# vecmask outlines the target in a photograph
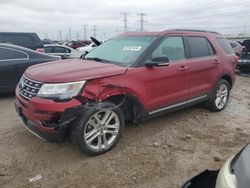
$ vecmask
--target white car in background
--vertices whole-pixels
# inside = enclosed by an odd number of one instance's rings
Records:
[[[84,53],[89,52],[93,49],[97,47],[97,45],[93,42],[89,44],[89,45],[77,48],[78,51]]]
[[[86,53],[83,53],[70,47],[64,45],[52,44],[46,44],[48,45],[44,45],[44,49],[46,54],[54,56],[59,56],[63,59],[78,59],[82,58],[82,56]]]
[[[86,46],[80,47],[76,49],[81,52],[86,54],[87,53],[94,49],[95,48],[103,43],[102,41],[98,41],[98,40],[92,37],[90,37],[93,42]]]

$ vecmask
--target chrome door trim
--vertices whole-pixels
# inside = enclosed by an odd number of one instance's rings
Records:
[[[169,109],[177,107],[190,103],[194,102],[207,97],[209,95],[206,95],[208,94],[204,95],[190,99],[189,100],[178,103],[168,106],[154,110],[149,112],[149,116],[150,115],[166,110],[170,110]]]

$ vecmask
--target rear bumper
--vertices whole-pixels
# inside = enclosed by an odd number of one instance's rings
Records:
[[[248,69],[250,72],[250,60],[240,60],[237,65],[237,69],[242,69],[240,68]]]
[[[18,87],[16,90],[16,96],[15,105],[16,109],[24,124],[27,129],[37,136],[45,140],[50,141],[62,141],[68,129],[69,125],[74,119],[73,116],[76,115],[67,109],[73,109],[81,104],[80,102],[74,99],[66,102],[54,102],[53,100],[45,99],[34,97],[29,100],[27,100],[21,97],[18,92]]]

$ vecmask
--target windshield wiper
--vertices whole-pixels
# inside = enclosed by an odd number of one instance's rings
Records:
[[[101,59],[103,58],[93,57],[88,57],[90,58],[86,58],[86,60],[92,60],[100,62],[109,63],[111,62],[109,60]]]

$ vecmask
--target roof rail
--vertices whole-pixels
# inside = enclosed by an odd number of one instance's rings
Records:
[[[167,29],[169,30],[165,30],[162,32],[167,31],[185,31],[198,32],[212,33],[215,34],[220,34],[220,33],[212,31],[203,30],[189,29]]]

